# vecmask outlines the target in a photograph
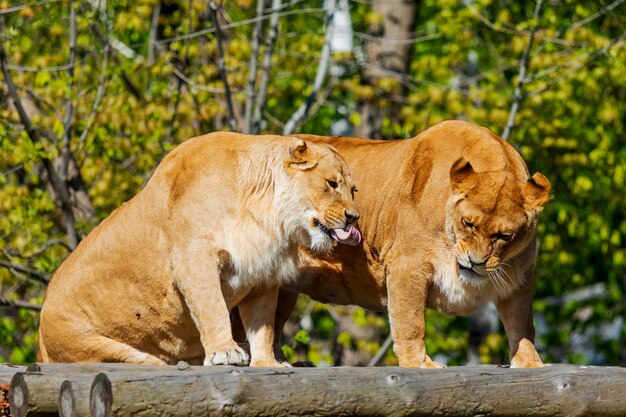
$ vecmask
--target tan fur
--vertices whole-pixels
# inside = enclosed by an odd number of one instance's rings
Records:
[[[344,228],[350,220],[344,213],[359,218],[352,196],[354,184],[344,161],[331,146],[308,144],[298,139],[272,136],[254,137],[230,133],[215,133],[187,141],[171,152],[161,163],[144,189],[104,220],[77,248],[57,270],[48,288],[41,316],[40,333],[40,358],[47,362],[120,362],[158,364],[174,364],[181,359],[196,364],[246,364],[250,358],[232,339],[228,310],[238,306],[250,345],[253,366],[278,366],[272,348],[274,341],[274,318],[279,285],[288,283],[297,275],[298,247],[304,246],[323,252],[332,250],[332,240],[312,219],[317,219],[328,228]],[[336,188],[329,187],[328,180],[338,183]]]
[[[277,323],[282,323],[296,292],[305,293],[323,302],[358,305],[376,310],[388,307],[395,352],[402,367],[440,367],[427,354],[424,341],[425,329],[425,311],[427,307],[454,315],[468,315],[488,301],[495,302],[509,337],[512,366],[517,367],[533,367],[543,365],[535,349],[531,307],[534,280],[533,271],[536,257],[535,234],[537,214],[549,197],[550,183],[541,173],[530,177],[524,161],[510,145],[487,129],[463,121],[447,121],[434,126],[413,139],[392,141],[375,141],[356,138],[330,138],[302,135],[297,136],[319,143],[332,143],[347,161],[360,188],[355,198],[363,218],[359,222],[364,242],[356,247],[340,247],[330,258],[309,254],[302,266],[301,278],[286,286],[282,292]],[[474,267],[474,272],[460,267]]]

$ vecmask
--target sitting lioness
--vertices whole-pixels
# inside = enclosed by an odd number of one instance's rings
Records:
[[[550,196],[550,184],[542,174],[536,173],[531,177],[523,160],[513,147],[489,130],[463,121],[447,121],[430,128],[413,139],[386,141],[342,137],[334,138],[297,135],[308,141],[333,144],[349,164],[354,178],[363,189],[355,197],[362,216],[359,225],[363,235],[363,244],[354,247],[340,246],[329,259],[311,253],[303,261],[299,278],[286,285],[280,296],[277,326],[281,326],[291,309],[298,293],[304,293],[322,302],[357,305],[374,310],[388,308],[395,353],[402,367],[442,367],[428,356],[425,346],[425,311],[427,307],[453,315],[467,315],[489,301],[494,301],[509,338],[511,366],[516,367],[537,367],[543,364],[534,345],[534,328],[532,322],[533,270],[536,258],[535,230],[538,214]]]
[[[272,349],[274,338],[274,319],[279,285],[286,285],[297,276],[298,250],[303,245],[317,252],[330,252],[334,241],[357,245],[361,238],[359,231],[351,225],[359,216],[353,200],[355,186],[345,162],[331,146],[307,144],[301,139],[272,136],[248,136],[231,133],[215,133],[186,141],[165,157],[144,189],[114,212],[89,234],[57,270],[48,287],[40,324],[40,360],[47,362],[120,362],[146,364],[174,364],[181,359],[193,364],[224,365],[279,366]],[[236,305],[239,309],[250,345],[251,357],[233,341],[229,313]]]

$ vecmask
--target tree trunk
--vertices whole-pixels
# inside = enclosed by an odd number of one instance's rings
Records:
[[[417,2],[413,0],[374,0],[372,4],[373,11],[381,16],[382,23],[371,28],[371,34],[377,38],[368,42],[366,52],[368,66],[363,73],[364,82],[373,85],[381,78],[385,77],[384,70],[405,74],[408,70],[411,47],[411,43],[397,41],[411,38],[415,24],[417,9]],[[361,116],[361,123],[356,128],[356,136],[368,138],[382,138],[381,124],[384,117],[392,117],[400,113],[393,103],[386,109],[370,101],[357,103],[357,110]]]

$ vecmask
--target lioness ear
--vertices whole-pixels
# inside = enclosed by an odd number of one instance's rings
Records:
[[[464,158],[459,158],[453,165],[450,171],[450,176],[451,182],[455,190],[462,192],[467,192],[476,186],[478,180],[477,175],[469,161]]]
[[[531,210],[540,211],[544,205],[550,198],[550,192],[551,188],[549,180],[543,175],[537,172],[530,178],[528,180],[524,188],[524,196],[526,208]]]
[[[312,168],[317,165],[318,159],[311,151],[306,142],[301,139],[298,139],[293,146],[289,147],[289,158],[287,161],[286,166],[294,168],[300,170],[307,170]]]

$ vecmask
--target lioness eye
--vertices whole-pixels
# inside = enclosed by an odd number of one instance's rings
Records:
[[[465,219],[463,219],[463,223],[467,228],[472,229],[474,228],[474,224],[470,222]]]
[[[505,241],[509,240],[512,236],[512,234],[506,233],[497,233],[496,235],[496,239]]]
[[[329,180],[325,181],[327,182],[328,186],[332,188],[333,189],[337,189],[338,185],[339,184],[335,181]]]
[[[358,192],[358,189],[355,187],[354,186],[351,190],[352,196],[354,199],[354,193]]]

